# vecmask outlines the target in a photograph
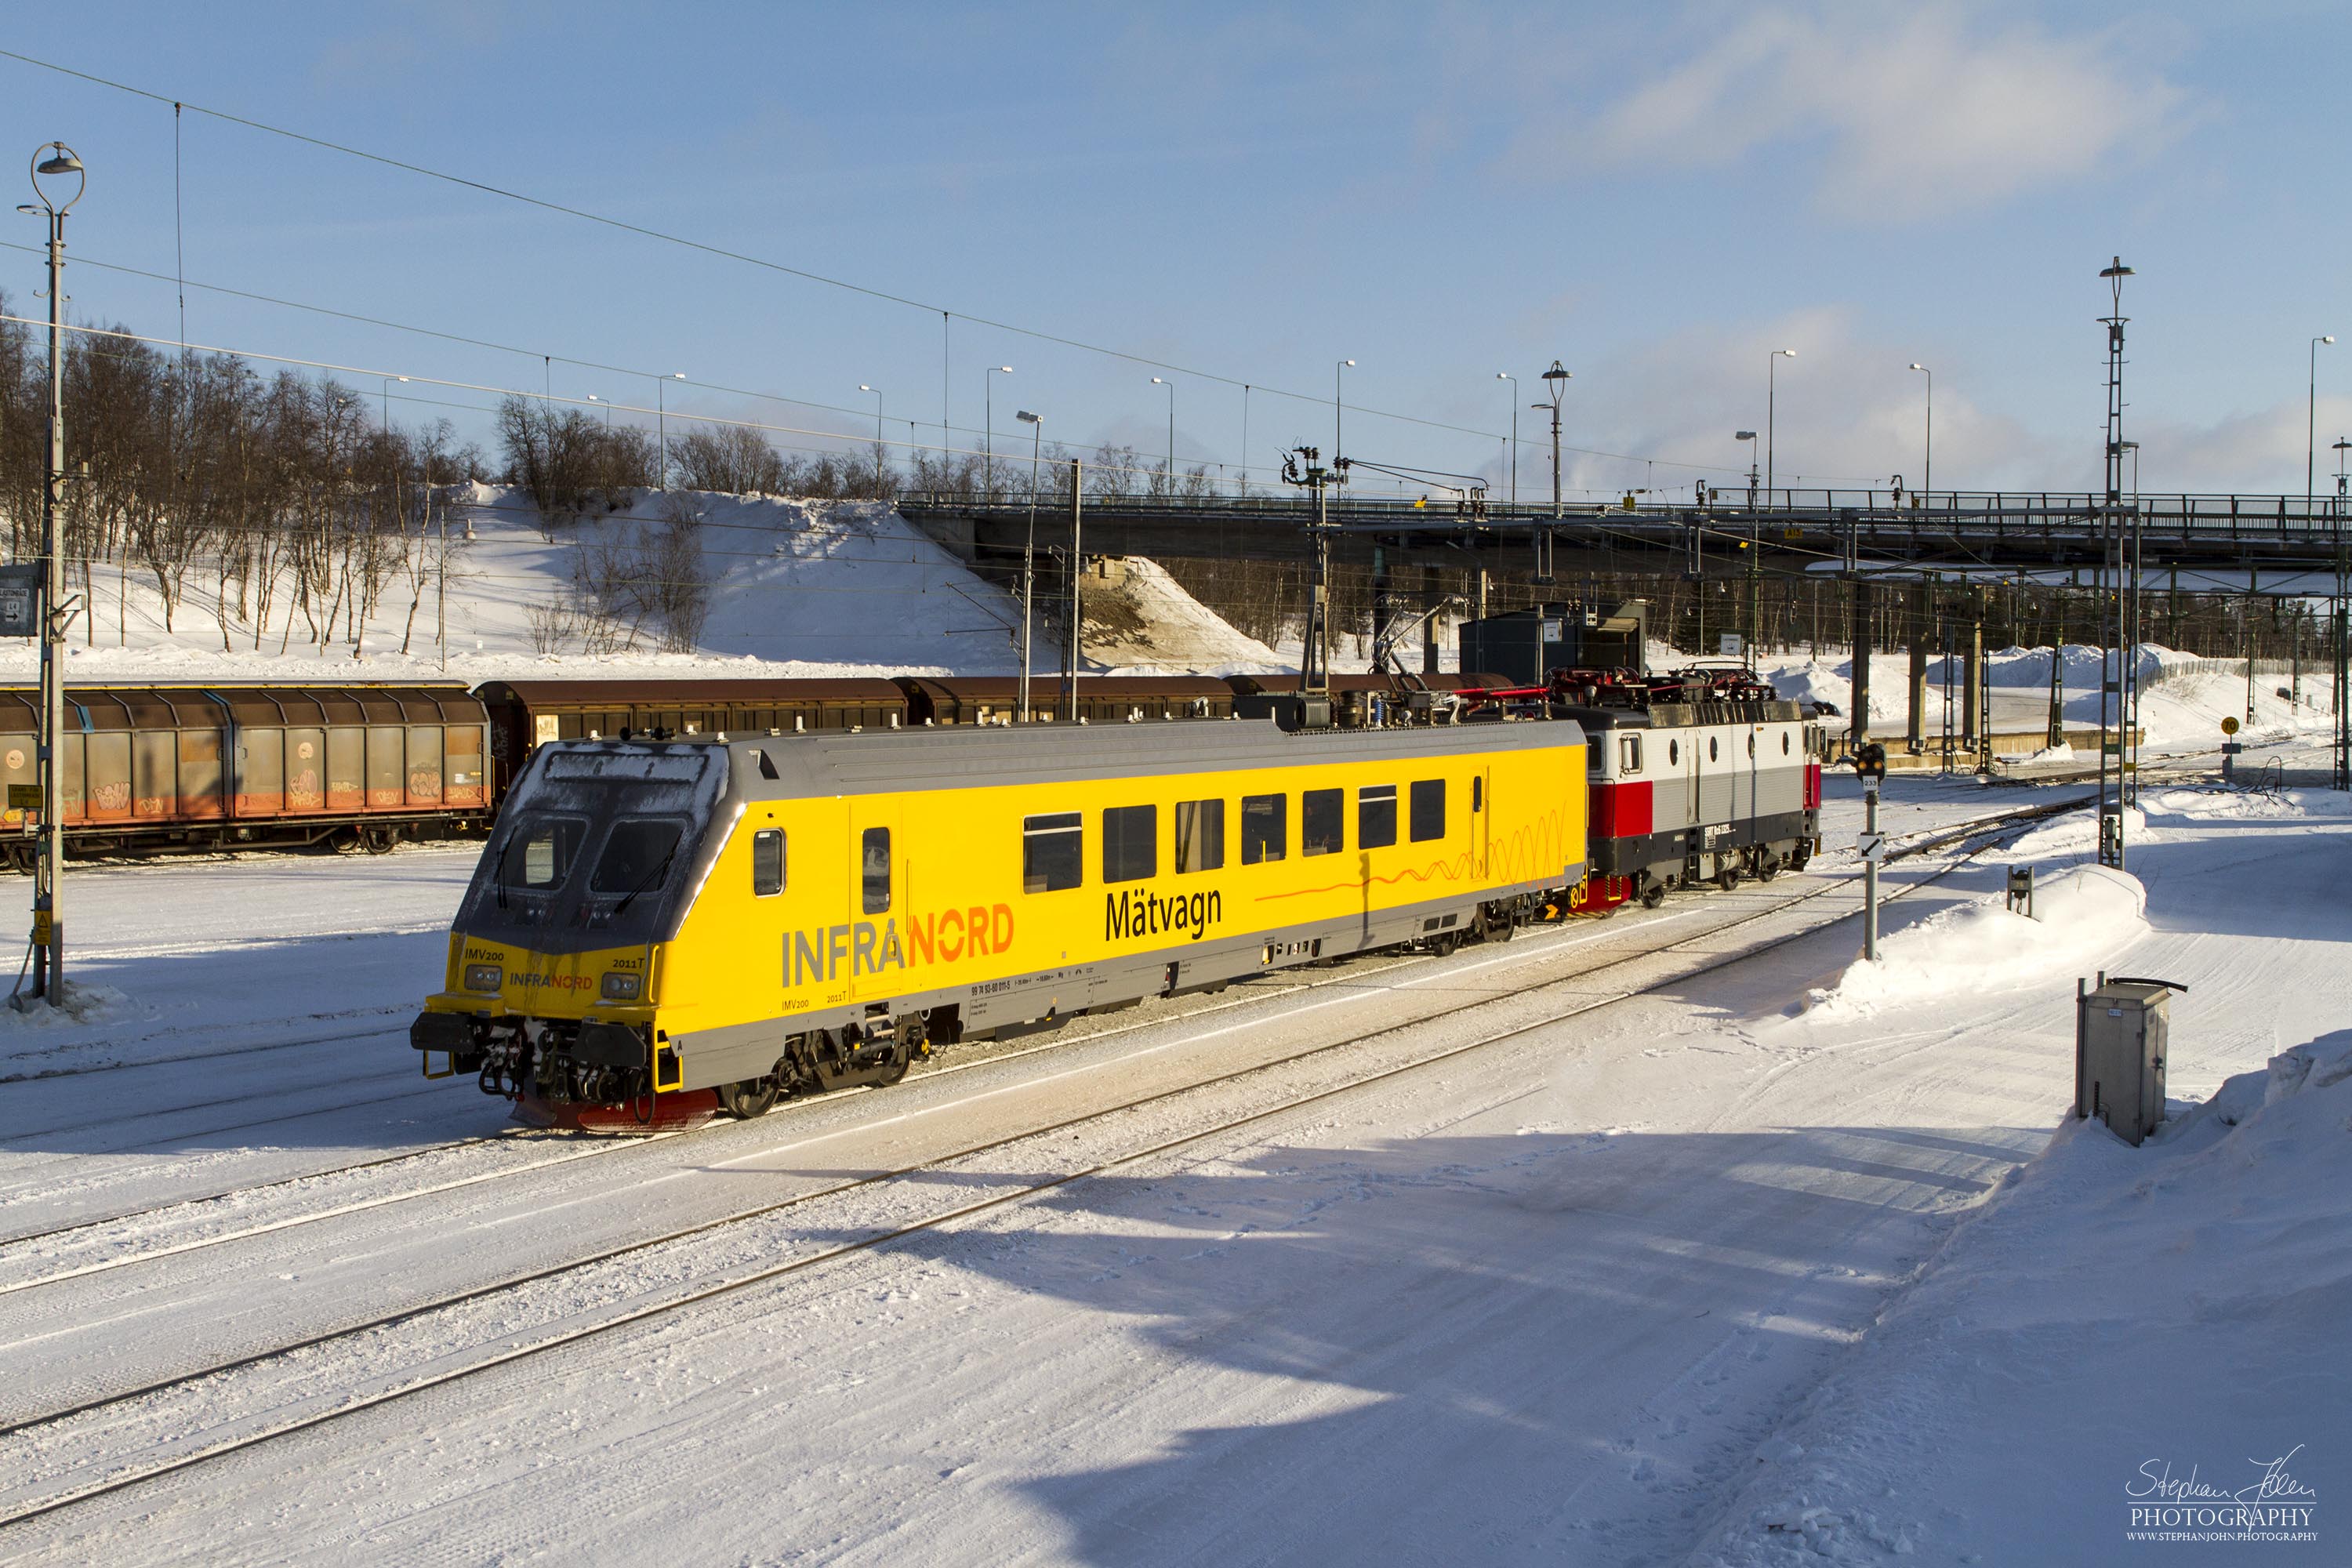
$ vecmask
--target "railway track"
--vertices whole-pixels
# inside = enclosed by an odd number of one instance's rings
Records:
[[[566,1154],[481,1173],[163,1246],[19,1280],[0,1282],[0,1296],[393,1205],[571,1162],[583,1156],[576,1150]],[[244,1201],[255,1194],[328,1181],[349,1173],[409,1163],[459,1149],[532,1137],[531,1130],[507,1128],[494,1132],[445,1141],[388,1155],[91,1218],[43,1230],[0,1237],[0,1262],[10,1251],[34,1243],[58,1242],[182,1210],[194,1214],[206,1205]],[[1041,1051],[1060,1049],[1308,991],[1355,984],[1422,960],[1416,955],[1364,965],[1350,964],[1342,975],[1253,993],[1245,997],[1198,1005],[1171,1017],[1157,1017],[1107,1029],[1056,1035],[1052,1040],[1014,1052],[999,1052],[968,1062],[931,1066],[916,1076],[926,1078]],[[1896,836],[1899,843],[1915,841],[1908,853],[1981,831],[1989,825],[2023,820],[2077,808],[2082,802],[2053,802]],[[381,1028],[259,1047],[262,1051],[288,1048],[289,1044],[326,1044],[392,1034]],[[598,1152],[612,1153],[662,1140],[638,1139],[594,1146]],[[238,1096],[174,1110],[247,1102]],[[1822,857],[1832,863],[1853,856],[1849,847]],[[780,1110],[805,1110],[828,1101],[810,1100]],[[313,1110],[269,1120],[274,1122],[323,1113]],[[268,1122],[207,1130],[204,1136]],[[33,1135],[0,1138],[0,1146]],[[43,1129],[44,1135],[80,1129]],[[334,1110],[375,1100],[338,1104]]]
[[[273,1220],[263,1221],[0,1283],[3,1296],[374,1210],[573,1162],[591,1153],[614,1154],[663,1141],[664,1137],[600,1142],[585,1152],[574,1147],[563,1154],[498,1168]],[[59,1243],[78,1236],[100,1237],[109,1229],[183,1210],[197,1220],[207,1206],[244,1202],[256,1194],[327,1182],[348,1173],[414,1163],[455,1150],[533,1137],[532,1130],[503,1129],[495,1132],[440,1142],[394,1154],[111,1214],[44,1230],[0,1237],[0,1265],[12,1251],[35,1243]],[[1423,961],[1416,955],[1348,964],[1345,974],[1254,992],[1244,997],[1197,1005],[1171,1016],[1160,1016],[1105,1029],[1057,1034],[1052,1040],[1011,1052],[997,1052],[965,1062],[929,1066],[915,1076],[929,1078],[1038,1052],[1061,1049],[1307,992],[1361,984],[1382,973]],[[1945,828],[1915,830],[1907,837],[1926,841],[2015,816],[2013,810]],[[811,1100],[778,1108],[786,1114],[839,1101]],[[392,1033],[384,1030],[321,1038],[337,1041]],[[243,1102],[242,1098],[209,1103]]]
[[[1609,960],[1507,997],[1483,997],[1401,1024],[1368,1030],[1067,1118],[528,1272],[141,1386],[25,1418],[0,1429],[0,1438],[40,1432],[50,1447],[75,1424],[100,1417],[153,1428],[163,1436],[162,1454],[127,1468],[107,1468],[103,1457],[79,1467],[104,1472],[47,1492],[0,1516],[0,1527],[23,1523],[448,1384],[984,1214],[1558,1026],[1563,1022],[1751,959],[1826,929],[1851,912],[1843,910],[1664,975],[1592,996],[1591,980],[1802,907],[1843,889],[1845,883],[1831,882],[1672,943]],[[756,1264],[709,1280],[681,1279],[656,1295],[577,1322],[580,1307],[568,1303],[546,1332],[506,1326],[485,1347],[448,1366],[446,1334],[428,1335],[417,1365],[369,1372],[362,1388],[343,1387],[278,1401],[260,1415],[201,1432],[202,1415],[160,1409],[173,1393],[197,1391],[239,1373],[278,1364],[295,1375],[323,1370],[302,1364],[326,1346],[361,1344],[476,1303],[498,1301],[506,1325],[525,1310],[518,1294],[544,1280],[573,1280],[623,1259],[647,1260],[661,1248],[750,1226],[847,1194],[898,1193],[919,1175],[951,1182],[960,1164],[1032,1145],[1050,1162],[1061,1134],[1077,1141],[1143,1111],[1222,1087],[1272,1082],[1304,1067],[1335,1065],[1344,1054],[1381,1046],[1395,1049],[1437,1023],[1570,985],[1585,987],[1575,1004],[1433,1050],[1407,1051],[1404,1058],[1278,1096],[1277,1101],[1139,1146],[1066,1162],[1067,1167],[1008,1185],[779,1262]],[[1983,839],[1938,869],[1893,892],[1889,903],[1941,881],[1997,842],[2002,832],[2084,806],[2080,800],[2042,804],[1948,827],[1924,829],[1889,858],[1906,859],[1975,837]]]

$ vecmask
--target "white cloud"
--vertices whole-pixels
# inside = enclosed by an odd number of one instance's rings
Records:
[[[1550,165],[1726,167],[1774,149],[1812,149],[1818,159],[1817,198],[1825,208],[1846,217],[1904,220],[1979,207],[2018,194],[2084,178],[2118,156],[2135,161],[2184,132],[2195,110],[2188,92],[2129,57],[2120,26],[2062,37],[2031,23],[1981,24],[1964,7],[1830,6],[1766,8],[1714,33],[1685,58],[1637,85],[1583,123],[1522,142],[1520,155]]]

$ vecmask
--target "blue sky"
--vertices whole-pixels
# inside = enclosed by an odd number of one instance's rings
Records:
[[[2352,26],[2343,6],[1723,5],[1175,8],[413,4],[173,7],[90,3],[16,15],[3,47],[146,89],[920,301],[1184,367],[1176,372],[955,320],[943,363],[940,315],[664,244],[194,114],[182,116],[181,232],[188,279],[515,346],[506,353],[190,289],[192,340],[415,375],[401,420],[488,398],[422,386],[427,377],[653,404],[652,372],[686,371],[672,408],[831,431],[871,430],[858,416],[713,390],[723,385],[863,410],[878,384],[893,440],[915,439],[976,446],[991,363],[999,447],[1017,446],[1015,406],[1042,410],[1050,437],[1161,449],[1173,380],[1178,459],[1238,465],[1248,384],[1251,467],[1332,431],[1329,398],[1335,361],[1349,357],[1347,450],[1372,460],[1496,473],[1502,441],[1381,416],[1374,409],[1498,434],[1549,361],[1569,365],[1568,443],[1660,462],[1570,455],[1571,490],[1680,487],[1745,462],[1730,432],[1764,420],[1767,353],[1780,345],[1775,462],[1782,483],[1919,481],[1926,363],[1935,369],[1937,484],[2078,489],[2096,482],[2103,365],[2101,266],[2118,252],[2132,265],[2130,416],[2147,489],[2301,489],[2308,341],[2320,332],[2319,447],[2352,428],[2352,294],[2342,146]],[[23,148],[63,137],[93,170],[68,236],[76,257],[174,272],[172,106],[0,59],[0,126]],[[69,283],[76,317],[173,332],[173,287],[83,268]],[[36,306],[37,258],[0,249],[0,285],[18,311]],[[1549,489],[1537,415],[1521,413],[1520,493]],[[649,373],[541,365],[546,353]]]

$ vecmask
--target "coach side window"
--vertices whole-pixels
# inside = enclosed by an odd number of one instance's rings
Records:
[[[1031,816],[1024,818],[1024,892],[1032,894],[1078,887],[1082,880],[1082,828],[1080,813],[1065,813]]]
[[[1303,791],[1301,820],[1302,854],[1310,857],[1336,853],[1344,848],[1344,789],[1327,789]]]
[[[1224,800],[1218,798],[1178,803],[1175,808],[1175,870],[1180,874],[1221,869],[1225,861]]]
[[[1247,865],[1284,859],[1286,853],[1286,796],[1280,795],[1244,796],[1241,817],[1241,864]]]
[[[1621,767],[1623,773],[1638,773],[1642,767],[1642,742],[1639,736],[1629,735],[1621,738]]]
[[[1359,791],[1358,841],[1360,849],[1392,846],[1397,840],[1397,794],[1395,786],[1367,786]]]
[[[752,879],[755,897],[766,897],[780,894],[785,884],[785,837],[782,830],[758,830],[753,837],[752,859]]]
[[[887,913],[891,907],[891,855],[890,830],[886,827],[866,828],[862,835],[862,910],[865,914]]]
[[[1111,883],[1146,879],[1157,874],[1157,811],[1155,805],[1106,808],[1103,814],[1102,880]]]
[[[1445,785],[1443,780],[1415,781],[1410,787],[1410,837],[1415,842],[1441,838],[1445,834]]]

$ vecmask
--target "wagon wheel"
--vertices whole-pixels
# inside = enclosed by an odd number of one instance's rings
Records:
[[[1782,868],[1782,862],[1778,857],[1768,853],[1759,859],[1756,874],[1760,882],[1769,882],[1775,879]]]
[[[1739,869],[1736,864],[1727,859],[1718,864],[1716,880],[1717,887],[1722,890],[1727,892],[1736,889],[1740,879]]]
[[[903,1041],[894,1040],[887,1048],[888,1054],[885,1061],[881,1076],[875,1081],[881,1086],[895,1085],[906,1077],[910,1065],[910,1052]]]
[[[1643,887],[1640,894],[1640,900],[1645,909],[1654,910],[1662,906],[1665,900],[1667,889],[1664,881],[1652,880]]]
[[[724,1085],[719,1091],[720,1105],[730,1114],[742,1120],[757,1119],[771,1109],[779,1098],[779,1088],[775,1078],[772,1077]]]
[[[1450,956],[1457,948],[1459,941],[1458,932],[1447,931],[1436,936],[1432,944],[1433,953],[1441,958]]]
[[[1505,905],[1493,911],[1486,921],[1484,934],[1489,942],[1508,942],[1516,933],[1517,923],[1517,912],[1515,907]]]
[[[396,826],[362,825],[359,830],[361,846],[371,855],[381,855],[390,852],[399,841],[399,830]]]

